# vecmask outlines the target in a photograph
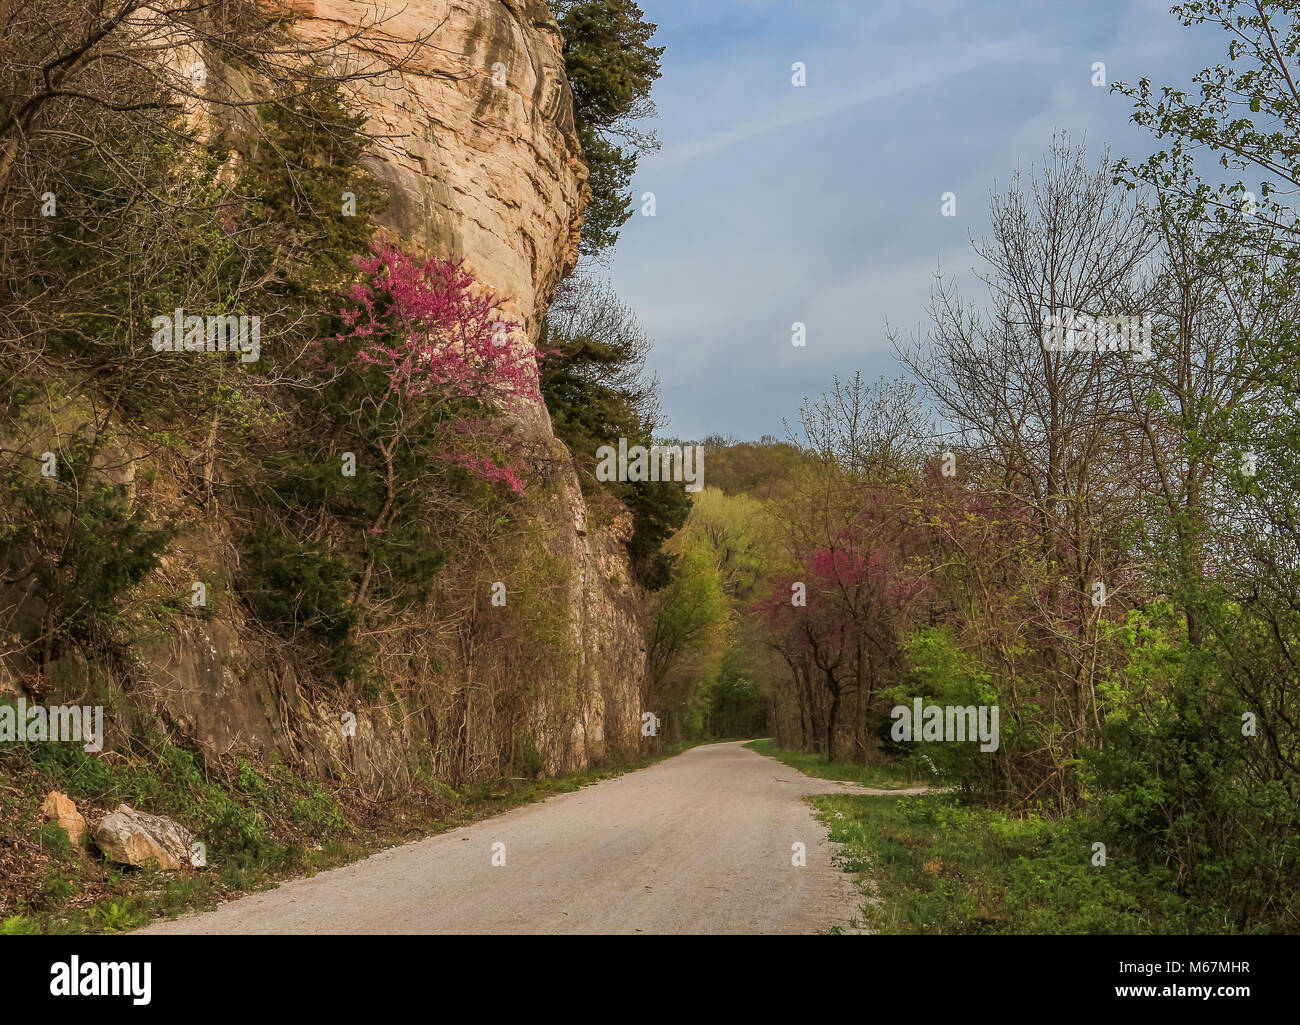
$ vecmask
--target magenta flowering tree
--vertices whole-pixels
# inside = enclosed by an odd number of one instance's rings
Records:
[[[868,716],[897,669],[901,637],[931,599],[930,567],[922,557],[930,528],[921,518],[914,498],[886,487],[859,486],[847,497],[830,524],[815,515],[791,530],[791,559],[784,576],[774,579],[772,588],[749,607],[764,625],[766,643],[789,667],[800,709],[802,734],[833,761],[837,752],[837,734],[845,712],[853,729],[856,758],[866,756]]]
[[[378,401],[406,414],[415,404],[422,414],[436,413],[452,399],[473,399],[508,405],[537,393],[538,371],[533,353],[510,344],[510,336],[520,325],[500,313],[504,300],[479,287],[460,259],[414,258],[388,242],[376,242],[370,254],[353,260],[365,278],[353,286],[341,314],[345,329],[337,341],[360,343],[353,361],[359,366],[378,368],[388,386]]]
[[[459,259],[413,257],[387,241],[378,240],[367,254],[353,259],[362,277],[348,292],[339,313],[342,327],[329,348],[319,346],[319,364],[347,379],[348,398],[359,433],[369,439],[382,458],[386,500],[367,532],[372,536],[384,533],[402,484],[398,468],[401,447],[419,440],[421,449],[485,482],[503,483],[516,492],[523,491],[522,466],[503,464],[496,453],[511,446],[508,431],[491,422],[496,415],[538,395],[538,358],[530,346],[512,342],[519,324],[501,311],[505,300],[480,287]],[[367,565],[354,600],[363,601],[370,583],[371,566]]]

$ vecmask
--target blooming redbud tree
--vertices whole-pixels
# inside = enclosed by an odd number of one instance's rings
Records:
[[[353,413],[363,434],[371,439],[383,460],[387,498],[368,533],[383,534],[401,484],[394,466],[399,447],[415,436],[438,438],[433,449],[443,463],[461,468],[480,481],[505,483],[515,493],[522,491],[521,466],[503,465],[496,454],[508,443],[508,432],[490,422],[497,413],[517,407],[528,397],[538,396],[538,357],[530,347],[510,343],[519,323],[502,314],[503,299],[478,286],[460,259],[414,257],[383,240],[373,243],[369,254],[353,258],[362,278],[351,287],[339,312],[342,326],[327,355],[322,344],[316,357],[323,367],[353,378]],[[369,583],[369,569],[358,588],[358,599],[363,598]]]

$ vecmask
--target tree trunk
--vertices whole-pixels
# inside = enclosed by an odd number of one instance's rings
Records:
[[[826,752],[828,762],[833,762],[835,758],[835,750],[834,746],[841,701],[841,691],[839,683],[833,680],[828,672],[828,687],[831,693],[831,702],[827,718],[826,735]]]

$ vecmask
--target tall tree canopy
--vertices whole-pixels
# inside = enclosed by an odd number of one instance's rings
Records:
[[[636,126],[656,113],[649,93],[660,74],[660,60],[665,48],[649,45],[657,26],[644,20],[644,13],[633,0],[549,0],[563,34],[567,76],[574,93],[577,127],[589,166],[592,195],[582,230],[581,245],[584,255],[596,255],[616,244],[620,228],[632,215],[630,184],[641,153],[659,149],[656,136]]]

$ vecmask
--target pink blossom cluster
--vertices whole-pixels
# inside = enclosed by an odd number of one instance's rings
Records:
[[[369,255],[353,258],[365,278],[348,291],[348,304],[340,312],[345,328],[338,341],[358,340],[362,343],[353,360],[362,367],[380,367],[389,383],[388,395],[403,398],[475,398],[509,403],[512,399],[537,394],[537,362],[530,349],[507,344],[518,323],[499,314],[504,300],[480,289],[460,259],[412,257],[388,242],[375,242]]]

